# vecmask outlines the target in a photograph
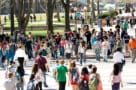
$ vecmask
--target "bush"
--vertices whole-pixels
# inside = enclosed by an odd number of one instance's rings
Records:
[[[112,18],[118,14],[116,11],[112,10],[112,11],[105,12],[99,15],[99,18],[103,19],[109,16],[110,17]]]

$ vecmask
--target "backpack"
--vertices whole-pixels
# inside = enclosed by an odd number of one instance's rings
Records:
[[[89,89],[92,90],[97,90],[98,80],[97,75],[98,77],[97,73],[96,75],[91,77],[89,80]]]
[[[78,88],[79,86],[79,90],[89,90],[88,80],[84,79],[82,79],[79,81]],[[84,75],[84,77],[85,77],[85,76]]]
[[[35,90],[36,88],[34,81],[35,80],[30,80],[27,85],[27,90]]]
[[[71,77],[72,83],[78,83],[79,77],[79,75],[77,71],[77,68],[73,68],[71,71]]]

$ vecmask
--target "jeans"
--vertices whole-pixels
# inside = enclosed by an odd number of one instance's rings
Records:
[[[100,61],[100,49],[98,47],[96,50],[95,48],[96,60]]]
[[[80,62],[81,66],[84,59],[84,54],[82,53],[80,53]]]
[[[23,82],[20,82],[16,84],[17,90],[24,90],[24,86]]]
[[[60,47],[60,56],[64,57],[64,47]]]
[[[104,48],[103,51],[103,57],[104,61],[108,61],[107,60],[108,48]]]
[[[29,61],[31,59],[33,55],[32,54],[32,49],[27,49],[28,51],[28,55]]]
[[[59,82],[59,90],[65,90],[66,82]]]
[[[46,71],[43,71],[44,83],[43,81],[45,87],[46,85],[47,87],[46,78]]]
[[[57,51],[54,51],[53,54],[54,59],[57,59],[58,58],[57,53]]]
[[[110,48],[111,54],[114,48],[114,44],[110,44]]]
[[[114,83],[112,86],[112,90],[120,90],[120,83]]]

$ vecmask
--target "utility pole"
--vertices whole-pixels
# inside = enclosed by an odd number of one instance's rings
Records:
[[[10,18],[11,24],[10,22],[11,30],[11,34],[12,36],[15,28],[14,27],[14,0],[10,0]]]

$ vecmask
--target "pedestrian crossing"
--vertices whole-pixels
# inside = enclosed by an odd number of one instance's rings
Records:
[[[91,64],[96,65],[98,69],[98,74],[99,72],[101,77],[103,88],[103,90],[111,90],[111,84],[109,80],[110,74],[112,71],[113,66],[113,62],[112,59],[109,59],[110,62],[102,62],[104,61],[98,62],[94,59],[87,59],[86,65]],[[119,90],[136,90],[136,72],[135,67],[136,69],[136,63],[132,64],[131,62],[131,58],[130,60],[129,58],[125,60],[127,61],[126,64],[123,69],[122,76],[124,87]],[[43,90],[57,90],[58,86],[58,84],[52,76],[52,74],[50,71],[47,76],[47,83],[49,87],[48,88],[44,88],[43,86]],[[25,79],[26,83],[25,86],[25,90],[26,90],[26,86],[29,79],[30,73],[31,75],[32,62],[33,61],[29,62],[28,62],[26,67],[25,68],[26,74],[28,75],[25,75]],[[3,78],[5,78],[4,75],[4,70],[0,70],[0,90],[5,90],[3,86],[3,83],[5,79]],[[67,83],[66,86],[66,90],[72,90],[71,87],[70,85],[69,87]],[[55,64],[51,63],[50,70],[52,71],[54,65]],[[78,65],[77,65],[79,68],[80,71],[83,66],[80,66],[77,62]]]

